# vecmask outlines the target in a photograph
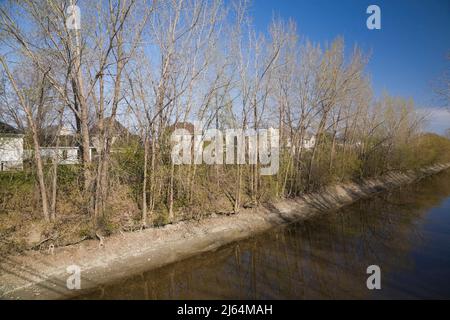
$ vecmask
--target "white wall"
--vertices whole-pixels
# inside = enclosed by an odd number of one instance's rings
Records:
[[[45,161],[54,159],[57,154],[58,156],[58,163],[63,165],[66,164],[77,164],[79,163],[78,156],[78,148],[74,147],[61,147],[57,149],[56,147],[41,147],[40,150],[41,156],[43,159]]]
[[[23,169],[23,136],[0,136],[0,170],[6,171],[13,169]]]
[[[100,136],[98,135],[94,135],[90,137],[92,138],[91,139],[93,148],[99,151],[101,146],[100,145]],[[110,141],[112,146],[115,143],[118,137],[119,136],[112,136]],[[106,141],[102,142],[105,143],[106,143]]]
[[[312,149],[314,147],[315,143],[315,138],[314,136],[309,139],[307,139],[303,140],[303,148],[305,148],[307,150]]]

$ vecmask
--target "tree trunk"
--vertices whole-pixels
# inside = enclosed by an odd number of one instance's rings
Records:
[[[143,177],[142,199],[142,227],[145,228],[147,227],[147,180],[148,172],[147,174],[148,166],[148,154],[149,150],[148,141],[148,134],[146,129],[144,140],[144,167],[143,172],[144,170]]]

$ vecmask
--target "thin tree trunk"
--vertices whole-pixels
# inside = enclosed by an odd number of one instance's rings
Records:
[[[51,203],[50,218],[53,222],[56,218],[56,213],[57,191],[57,182],[58,174],[59,156],[60,136],[59,132],[60,133],[62,126],[63,114],[63,110],[61,110],[60,113],[60,117],[57,130],[56,137],[56,154],[52,167],[52,194]]]
[[[148,134],[146,129],[145,133],[144,142],[144,168],[143,179],[142,200],[142,227],[145,228],[147,227],[147,180],[148,172],[147,174],[148,168],[148,154],[149,150],[148,141]]]
[[[44,173],[42,160],[41,156],[37,130],[31,117],[31,113],[27,111],[27,116],[29,125],[32,130],[33,141],[34,149],[34,155],[36,166],[37,172],[37,177],[39,185],[40,192],[42,205],[42,209],[45,221],[50,222],[50,216],[48,206],[48,202],[46,189],[44,177]]]

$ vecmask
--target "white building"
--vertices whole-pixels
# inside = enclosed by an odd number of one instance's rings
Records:
[[[117,144],[117,143],[121,144],[121,140],[126,140],[132,135],[118,120],[108,117],[103,119],[103,127],[109,126],[109,134],[111,145]],[[102,139],[99,123],[96,123],[90,130],[90,135],[91,143],[94,149],[98,152],[101,148],[102,144],[101,137]],[[103,144],[107,143],[103,140]]]
[[[78,147],[65,147],[63,146],[58,148],[54,147],[41,147],[40,150],[41,157],[45,160],[52,163],[54,159],[57,159],[59,165],[71,165],[80,163],[78,156]]]
[[[74,165],[80,163],[78,142],[77,141],[75,133],[71,130],[65,127],[59,128],[56,126],[49,126],[41,130],[40,143],[40,154],[44,163],[52,163],[56,160],[59,165]],[[34,150],[25,150],[25,159],[33,159]],[[92,158],[92,146],[89,151],[90,160]],[[59,138],[59,143],[55,140]],[[59,144],[58,148],[55,144]]]
[[[49,126],[41,130],[39,138],[40,142],[40,154],[43,161],[47,164],[52,163],[56,160],[59,165],[75,165],[80,163],[79,148],[77,138],[73,131],[65,127],[61,128],[54,126]],[[24,161],[33,161],[34,150],[30,149],[24,149],[24,134],[18,130],[5,123],[0,122],[0,171],[13,170],[22,170]],[[131,135],[126,128],[117,121],[115,119],[111,127],[110,135],[113,144],[122,139]],[[100,147],[100,131],[95,125],[92,130],[91,141],[94,145],[89,148],[89,156],[92,161],[93,158],[93,152]],[[59,147],[54,146],[57,144],[56,138],[59,137]],[[105,123],[113,120],[106,118]]]
[[[22,170],[23,166],[23,138],[24,136],[22,132],[5,123],[0,122],[0,171],[18,170]]]
[[[308,132],[304,134],[301,144],[301,148],[304,150],[308,150],[306,151],[313,149],[316,143],[316,139],[315,135],[309,132]],[[290,137],[287,138],[286,147],[290,149],[292,148],[292,152],[294,152],[296,151],[295,147],[296,146],[292,147],[292,143]]]
[[[302,147],[307,150],[308,150],[312,149],[315,145],[316,141],[315,135],[308,133],[304,136],[302,143]]]

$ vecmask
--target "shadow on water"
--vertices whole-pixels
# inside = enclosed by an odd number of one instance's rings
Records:
[[[316,216],[308,220],[274,230],[248,240],[232,244],[219,250],[128,278],[84,293],[80,299],[302,299],[330,299],[337,298],[352,299],[369,298],[373,299],[396,298],[450,298],[448,282],[450,278],[450,171],[425,179],[419,183],[381,194],[374,198],[360,201],[341,210]],[[366,286],[366,267],[374,264],[380,266],[382,274],[382,290],[369,291]]]

